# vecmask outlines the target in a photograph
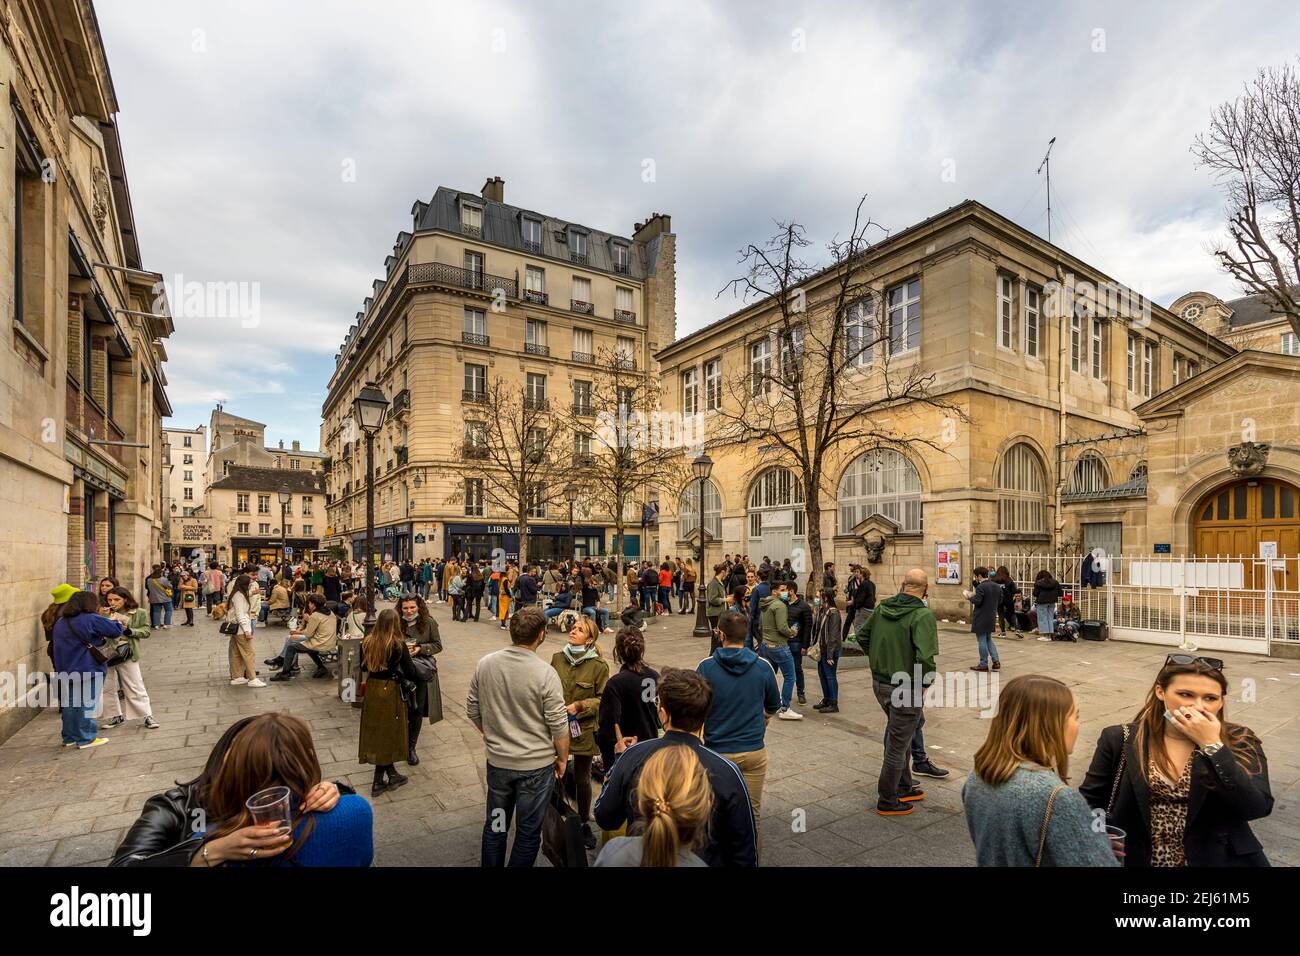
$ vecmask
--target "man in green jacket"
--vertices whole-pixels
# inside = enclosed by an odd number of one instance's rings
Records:
[[[914,781],[910,768],[910,749],[914,733],[922,717],[923,691],[935,678],[935,660],[938,648],[936,618],[925,602],[928,592],[928,578],[924,570],[918,568],[907,571],[900,593],[883,601],[857,631],[858,643],[869,658],[874,692],[887,717],[887,726],[883,761],[879,779],[877,813],[884,815],[901,815],[913,812],[913,803],[924,798],[924,792]]]
[[[761,644],[761,655],[782,672],[781,706],[776,717],[785,720],[800,720],[804,717],[790,706],[796,682],[795,664],[789,648],[789,641],[798,631],[790,625],[787,605],[790,598],[789,588],[785,582],[775,584],[773,593],[760,598],[759,603]]]

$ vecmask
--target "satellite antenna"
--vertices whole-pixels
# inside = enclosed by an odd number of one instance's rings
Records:
[[[1036,172],[1041,175],[1046,169],[1047,201],[1047,240],[1051,243],[1051,215],[1050,192],[1050,155],[1052,147],[1055,143],[1056,137],[1052,137],[1049,142],[1047,152]]]

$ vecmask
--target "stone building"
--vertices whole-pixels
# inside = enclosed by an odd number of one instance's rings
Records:
[[[844,448],[828,466],[821,497],[824,558],[838,562],[842,579],[850,562],[867,563],[882,594],[896,590],[903,570],[920,565],[937,580],[930,601],[940,613],[962,613],[959,582],[969,582],[972,554],[1049,552],[1068,547],[1145,548],[1152,513],[1142,517],[1150,469],[1177,466],[1147,442],[1144,415],[1154,414],[1168,394],[1195,394],[1243,361],[1206,373],[1234,355],[1235,349],[1181,315],[1143,299],[1114,279],[976,202],[968,201],[875,243],[860,266],[873,291],[840,320],[856,326],[846,337],[880,338],[873,349],[839,371],[849,392],[880,390],[882,374],[933,376],[928,394],[947,403],[946,411],[923,401],[886,405],[872,415],[877,432],[892,439]],[[716,445],[718,411],[757,370],[790,360],[773,333],[777,313],[769,301],[758,301],[658,351],[668,411],[702,416],[715,476],[705,488],[704,522],[709,564],[727,552],[779,559],[807,554],[806,491],[776,444]],[[699,523],[697,486],[694,481],[660,501],[659,553],[689,554]],[[1104,522],[1075,510],[1071,502],[1105,494]],[[831,288],[839,272],[827,269],[804,289],[811,302]]]
[[[219,563],[241,566],[247,562],[280,561],[284,555],[283,546],[291,548],[295,559],[320,549],[324,504],[323,473],[318,470],[250,466],[230,464],[224,475],[209,485],[205,506],[192,522],[197,538],[205,528],[209,536],[208,555]],[[289,501],[282,507],[279,497],[281,491],[289,492]]]
[[[118,105],[92,6],[75,0],[11,0],[0,20],[0,80],[10,92],[9,115],[0,128],[1,215],[0,256],[7,264],[0,290],[12,329],[0,350],[0,486],[6,520],[0,523],[0,550],[9,557],[0,580],[0,670],[34,672],[47,666],[39,620],[53,586],[64,581],[80,586],[110,574],[135,591],[162,550],[164,483],[162,419],[171,412],[165,392],[163,339],[173,330],[160,275],[143,270],[116,121]],[[0,740],[33,714],[30,707],[0,710]]]
[[[519,530],[512,515],[490,513],[475,478],[448,474],[448,463],[462,461],[486,415],[511,411],[484,407],[491,382],[527,389],[526,399],[583,420],[592,419],[592,368],[601,355],[616,355],[630,367],[654,375],[656,351],[672,342],[675,332],[675,238],[668,215],[655,214],[624,237],[504,203],[504,181],[492,177],[478,194],[440,186],[430,201],[414,203],[410,230],[399,233],[385,267],[341,346],[323,410],[321,448],[327,453],[328,545],[341,545],[360,560],[365,546],[365,440],[351,421],[353,399],[367,382],[375,382],[391,401],[390,413],[375,442],[375,521],[378,552],[397,558],[519,551]],[[568,515],[562,502],[539,500],[529,518],[529,557],[538,560],[567,549]],[[583,554],[606,554],[611,546],[609,515],[577,513],[576,550]],[[636,553],[643,545],[629,535],[627,551]]]

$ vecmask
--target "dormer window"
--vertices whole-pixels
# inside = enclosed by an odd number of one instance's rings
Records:
[[[522,235],[523,247],[526,252],[537,254],[542,254],[542,225],[540,221],[525,218],[522,222]]]
[[[482,236],[482,219],[483,211],[481,207],[466,203],[461,205],[461,221],[463,234],[478,238]]]
[[[613,246],[613,263],[615,272],[625,274],[629,272],[629,250],[627,246],[616,242]]]
[[[570,229],[568,236],[570,257],[571,261],[586,265],[588,261],[588,238],[587,234]]]

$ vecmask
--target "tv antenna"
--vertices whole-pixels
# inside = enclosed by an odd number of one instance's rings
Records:
[[[1042,174],[1046,169],[1047,201],[1047,240],[1051,243],[1051,214],[1050,191],[1050,155],[1052,147],[1056,141],[1056,137],[1052,137],[1049,142],[1047,152],[1044,157],[1037,170],[1037,174]]]

